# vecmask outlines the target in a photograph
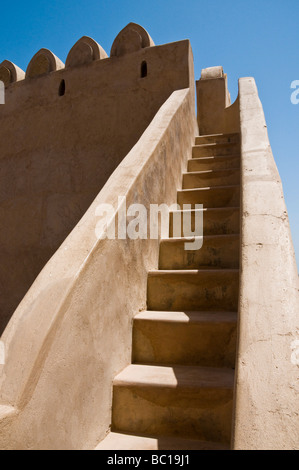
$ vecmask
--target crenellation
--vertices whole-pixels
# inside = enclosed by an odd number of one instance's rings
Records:
[[[12,83],[23,80],[25,77],[25,72],[13,63],[7,60],[4,60],[0,65],[0,82],[1,80],[4,84],[6,88],[7,87]]]
[[[66,67],[74,67],[92,62],[93,61],[108,58],[108,55],[104,49],[93,39],[84,35],[82,38],[77,41],[70,51],[67,57],[66,62]]]
[[[0,80],[4,82],[6,88],[12,83],[29,78],[36,78],[67,68],[80,66],[95,61],[110,58],[105,50],[93,39],[87,36],[82,36],[74,45],[69,52],[65,64],[51,51],[45,48],[40,49],[33,57],[29,63],[27,68],[26,73],[17,66],[8,60],[4,60],[0,65]],[[138,24],[130,23],[123,29],[122,29],[113,42],[111,50],[110,57],[120,57],[140,50],[149,47],[155,46],[154,42],[146,30]]]
[[[114,41],[111,50],[110,57],[119,57],[139,50],[148,47],[156,46],[148,33],[144,28],[137,24],[133,23],[129,23],[117,36]]]
[[[26,73],[26,78],[33,78],[41,76],[49,73],[55,71],[62,69],[64,66],[63,62],[48,49],[40,49],[33,57],[30,62],[27,68]]]

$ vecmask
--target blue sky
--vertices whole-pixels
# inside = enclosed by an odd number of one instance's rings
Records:
[[[83,35],[91,36],[109,53],[113,40],[121,29],[129,22],[137,22],[147,29],[156,44],[161,44],[190,38],[194,56],[195,68],[195,77],[199,79],[201,68],[222,64],[228,76],[230,92],[233,100],[237,96],[238,78],[244,76],[255,76],[266,117],[272,148],[282,181],[290,220],[293,240],[299,266],[299,220],[297,204],[299,200],[299,148],[298,144],[299,130],[299,105],[292,105],[290,100],[291,92],[290,84],[294,80],[299,80],[299,0],[152,0],[148,1],[136,0],[75,0],[20,1],[2,2],[0,21],[0,60],[9,59],[25,70],[32,56],[42,47],[50,49],[64,62],[68,52],[76,41]]]

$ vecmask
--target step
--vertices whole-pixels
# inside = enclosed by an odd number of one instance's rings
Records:
[[[190,159],[188,161],[188,172],[202,171],[207,170],[217,170],[235,168],[240,169],[240,155],[234,156],[224,156],[214,157],[216,156]]]
[[[202,240],[202,247],[197,250],[186,250],[186,246],[187,238],[170,238],[161,240],[160,244],[159,269],[165,270],[186,269],[220,268],[239,269],[239,258],[240,240],[239,235],[215,235],[213,236],[204,236]]]
[[[209,186],[215,186],[236,185],[240,184],[240,171],[237,167],[233,169],[209,170],[183,173],[183,180],[182,189],[188,189],[201,188]]]
[[[230,133],[226,134],[217,134],[209,135],[197,136],[195,139],[195,145],[199,145],[207,143],[222,143],[235,142],[239,142],[240,140],[240,134],[238,133]]]
[[[231,312],[168,312],[147,311],[139,313],[134,319],[133,334],[133,363],[162,364],[197,365],[211,367],[220,367],[235,368],[237,318],[237,313]]]
[[[239,144],[235,142],[231,142],[227,143],[210,143],[206,144],[196,145],[192,147],[192,158],[197,158],[211,156],[216,156],[235,155],[240,153],[240,148]]]
[[[229,444],[231,431],[234,373],[233,369],[204,368],[196,366],[164,366],[130,365],[115,378],[113,388],[112,431],[151,436],[171,436],[219,442]]]
[[[170,225],[169,236],[173,237],[173,221],[179,215],[181,222],[181,233],[183,236],[183,218],[184,212],[190,214],[191,220],[191,228],[193,232],[195,229],[195,214],[199,212],[203,213],[203,236],[222,234],[239,234],[240,228],[240,211],[238,207],[227,208],[213,208],[200,210],[178,211],[170,212]]]
[[[142,450],[146,451],[163,450],[229,450],[229,447],[219,443],[196,440],[162,436],[151,437],[113,432],[110,432],[104,440],[99,443],[95,450],[97,451],[104,450]]]
[[[203,270],[164,270],[150,271],[148,275],[147,300],[147,309],[157,311],[178,311],[182,310],[195,311],[238,311],[239,270],[215,269],[205,269]]]
[[[189,189],[178,190],[177,195],[178,199],[178,203],[181,207],[185,204],[189,204],[193,205],[198,204],[203,204],[204,208],[236,207],[240,205],[240,185],[232,185],[230,186],[215,186],[203,188]]]

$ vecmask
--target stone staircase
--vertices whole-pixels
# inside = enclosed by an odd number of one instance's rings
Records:
[[[183,174],[183,189],[178,192],[178,204],[203,204],[204,243],[201,249],[196,251],[184,251],[185,238],[173,238],[172,221],[175,214],[171,213],[169,238],[161,240],[160,247],[159,269],[148,273],[148,286],[147,311],[138,314],[134,319],[132,363],[115,378],[113,387],[112,432],[98,445],[97,449],[149,450],[192,449],[229,449],[231,437],[239,282],[240,153],[238,133],[197,137],[187,172]],[[190,210],[194,222],[195,209]]]

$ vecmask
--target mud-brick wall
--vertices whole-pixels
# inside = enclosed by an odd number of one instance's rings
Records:
[[[143,133],[161,106],[174,90],[190,87],[190,45],[187,40],[166,45],[146,48],[123,56],[97,60],[81,66],[64,68],[40,77],[30,78],[11,84],[6,90],[6,104],[0,106],[0,335],[15,309],[42,268],[79,220],[114,170]],[[65,81],[65,93],[62,94],[61,81]],[[145,74],[144,60],[148,66]]]

